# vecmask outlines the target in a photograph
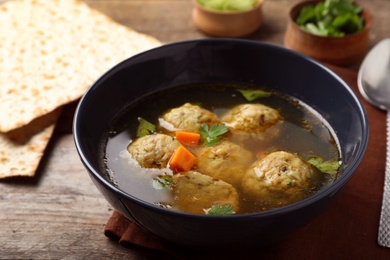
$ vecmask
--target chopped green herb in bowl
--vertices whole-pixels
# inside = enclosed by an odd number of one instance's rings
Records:
[[[373,19],[369,10],[362,5],[358,4],[351,0],[304,0],[290,7],[287,27],[284,37],[284,46],[288,48],[311,57],[319,61],[338,66],[353,66],[361,62],[368,50],[369,46],[369,34],[372,24]]]
[[[231,38],[244,37],[254,33],[261,26],[263,19],[262,7],[265,0],[192,0],[194,7],[192,14],[192,18],[195,24],[201,31],[210,36]]]
[[[326,0],[313,5],[304,6],[300,11],[298,16],[295,21],[300,27],[309,32],[316,35],[340,37],[362,31],[364,26],[364,22],[362,16],[361,17],[362,8],[355,4],[353,0]]]

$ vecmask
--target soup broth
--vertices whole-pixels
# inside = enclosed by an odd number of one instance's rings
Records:
[[[160,169],[142,167],[129,153],[128,146],[137,140],[137,133],[141,118],[156,126],[156,132],[174,137],[175,130],[171,131],[161,126],[162,115],[187,103],[197,105],[215,114],[219,119],[238,105],[245,104],[261,104],[277,111],[280,117],[279,121],[259,131],[236,131],[223,122],[215,125],[224,124],[228,126],[228,132],[221,135],[220,144],[227,142],[244,150],[240,154],[242,160],[236,163],[234,161],[226,166],[225,172],[239,164],[244,167],[237,171],[242,171],[240,177],[222,179],[234,188],[237,194],[237,209],[232,213],[241,214],[258,212],[284,206],[298,201],[314,194],[334,181],[339,175],[337,167],[329,171],[326,166],[340,164],[341,160],[336,137],[327,122],[314,110],[302,102],[281,93],[269,92],[265,89],[264,95],[249,101],[243,94],[242,90],[260,89],[236,84],[224,84],[198,83],[200,84],[183,85],[149,95],[132,104],[115,118],[102,139],[103,155],[101,168],[118,188],[139,199],[157,205],[175,210],[183,210],[175,204],[178,194],[173,191],[171,185],[164,186],[158,177],[165,176],[170,176],[183,173],[168,166]],[[303,161],[302,167],[309,167],[312,172],[309,188],[298,188],[302,176],[294,177],[297,182],[285,184],[298,189],[285,189],[265,187],[265,192],[250,192],[258,186],[252,186],[248,177],[245,184],[242,180],[247,172],[255,163],[273,152],[285,152],[289,155],[295,155]],[[203,174],[212,163],[205,161],[208,153],[203,153],[204,146],[201,138],[199,146],[185,146],[197,158],[197,162],[188,170]],[[259,167],[253,171],[255,178],[261,175],[258,171]],[[268,185],[273,185],[273,178],[266,181]],[[219,179],[219,175],[211,175],[212,180]],[[291,190],[299,192],[299,196],[292,195]],[[203,214],[202,212],[188,210],[187,212]],[[220,169],[218,164],[213,170],[214,173]],[[274,166],[269,166],[268,172],[272,172]],[[203,215],[207,214],[209,209],[204,209]],[[285,180],[274,180],[279,183]]]

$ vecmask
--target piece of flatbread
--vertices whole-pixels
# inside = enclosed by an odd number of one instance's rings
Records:
[[[13,0],[0,5],[0,132],[4,133],[28,124],[34,119],[50,112],[60,106],[80,98],[94,81],[106,71],[119,62],[135,54],[162,45],[158,40],[150,36],[139,33],[115,22],[105,15],[91,8],[84,2],[73,0]]]
[[[49,113],[32,121],[27,125],[4,134],[0,134],[0,178],[19,176],[32,176],[34,175],[50,139],[54,130],[56,122],[60,116],[61,108],[59,108]]]
[[[81,97],[91,84],[107,70],[119,62],[135,54],[162,45],[157,39],[137,32],[115,22],[103,14],[88,7],[85,3],[73,0],[13,0],[0,5],[0,178],[15,176],[33,176],[38,166],[55,128],[56,122],[60,116],[61,106]]]

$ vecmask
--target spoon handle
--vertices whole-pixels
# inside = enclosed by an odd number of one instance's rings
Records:
[[[385,173],[384,192],[383,191],[382,206],[379,226],[378,241],[379,245],[386,247],[390,247],[390,109],[387,112],[387,145]]]

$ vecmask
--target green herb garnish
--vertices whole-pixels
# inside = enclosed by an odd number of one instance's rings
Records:
[[[138,138],[141,137],[151,134],[156,130],[156,126],[155,125],[140,117],[138,118],[139,124],[137,131],[137,136]]]
[[[309,163],[314,166],[319,170],[324,173],[332,174],[336,174],[341,165],[341,161],[323,161],[323,159],[318,157],[313,157],[309,159],[308,162]]]
[[[225,216],[234,214],[233,207],[230,205],[221,205],[215,204],[207,211],[207,215],[210,215]]]
[[[260,90],[247,90],[241,89],[243,90],[238,90],[248,101],[252,101],[258,98],[267,97],[271,96],[271,93],[266,91]]]
[[[226,125],[222,124],[214,124],[209,128],[207,124],[203,124],[200,129],[199,132],[201,136],[203,143],[207,146],[211,146],[216,144],[220,142],[221,136],[227,132],[228,132],[228,128]]]
[[[362,8],[354,4],[353,0],[325,0],[324,2],[320,2],[312,6],[306,6],[301,9],[299,14],[295,21],[300,27],[309,32],[316,35],[341,37],[345,35],[359,32],[363,30],[364,22],[360,14],[361,14]]]
[[[171,175],[161,175],[163,176],[159,176],[154,179],[153,182],[155,182],[153,186],[158,189],[168,187],[171,185],[173,179]]]

